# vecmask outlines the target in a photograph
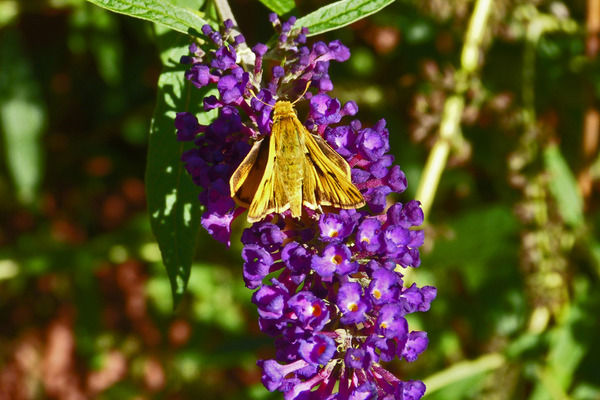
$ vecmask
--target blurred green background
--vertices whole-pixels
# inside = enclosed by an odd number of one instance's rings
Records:
[[[408,176],[409,188],[397,201],[414,198],[448,98],[457,93],[466,101],[460,117],[461,134],[454,138],[448,163],[433,198],[420,267],[407,273],[407,281],[438,286],[438,296],[429,312],[410,317],[411,328],[428,331],[430,347],[415,363],[393,362],[386,366],[404,380],[424,379],[431,399],[600,399],[600,289],[600,243],[598,239],[600,99],[600,1],[494,1],[476,72],[461,73],[461,50],[474,2],[463,0],[401,1],[352,25],[315,38],[319,40],[341,39],[351,50],[351,60],[331,67],[335,93],[342,101],[355,100],[360,108],[358,116],[365,126],[386,118],[394,156]],[[0,1],[0,117],[2,161],[0,165],[0,399],[278,399],[262,387],[256,359],[274,357],[272,340],[258,332],[256,312],[242,283],[239,237],[245,223],[236,224],[230,250],[201,232],[187,295],[173,311],[169,282],[151,233],[145,207],[144,176],[147,137],[161,68],[151,24],[111,13],[81,0]],[[249,44],[267,41],[272,33],[266,8],[258,1],[231,1],[232,9]],[[316,1],[297,1],[297,16],[305,15],[323,4]],[[457,83],[467,82],[466,91],[457,90]]]

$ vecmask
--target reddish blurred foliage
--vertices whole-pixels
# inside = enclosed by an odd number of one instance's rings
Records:
[[[139,178],[131,177],[124,180],[121,185],[122,191],[125,197],[129,203],[134,206],[141,208],[145,208],[146,202],[146,198],[145,187],[143,183]]]
[[[71,78],[68,74],[62,73],[58,73],[53,75],[50,81],[50,87],[53,92],[59,94],[66,94],[70,91],[72,86],[71,82]]]
[[[40,208],[42,213],[47,217],[49,217],[55,214],[57,210],[57,201],[55,196],[51,193],[44,193],[41,197],[41,201]]]
[[[75,328],[78,319],[87,316],[77,315],[79,309],[64,299],[56,301],[65,283],[65,276],[57,274],[47,274],[38,278],[34,296],[20,306],[13,307],[11,313],[6,315],[6,321],[10,323],[2,328],[2,346],[0,370],[0,400],[24,400],[38,398],[65,400],[91,399],[132,375],[131,363],[136,359],[143,359],[139,394],[145,399],[144,391],[151,393],[165,389],[167,381],[164,358],[152,355],[162,341],[162,334],[148,313],[144,286],[147,279],[144,265],[134,259],[115,266],[106,264],[97,270],[96,275],[100,287],[102,306],[100,323],[103,327],[103,331],[134,339],[133,343],[140,343],[131,347],[113,348],[114,344],[102,345],[98,350],[100,365],[95,368],[89,365],[89,360],[80,359]],[[171,325],[170,341],[173,346],[180,346],[186,343],[191,335],[191,327],[188,321],[180,318]],[[10,326],[25,326],[35,321],[31,329],[20,329],[15,339],[8,339],[4,331]],[[38,315],[40,310],[50,317],[45,320]],[[36,301],[43,302],[43,307],[35,306]]]
[[[192,329],[190,323],[183,319],[175,319],[171,324],[169,328],[169,341],[171,345],[175,347],[179,347],[184,345],[188,342],[190,338],[192,333]]]
[[[59,276],[55,273],[49,273],[39,277],[36,282],[38,290],[44,294],[50,294],[57,290],[59,283]]]
[[[93,396],[107,389],[125,377],[128,369],[127,360],[124,354],[117,350],[111,350],[104,358],[104,366],[99,370],[90,372],[87,377],[86,384],[89,394]]]
[[[237,368],[236,371],[236,377],[243,385],[248,387],[252,385],[256,382],[260,381],[262,375],[260,370],[255,368],[250,369],[246,368]]]
[[[114,194],[112,195],[108,195],[102,202],[101,210],[102,220],[101,218],[102,223],[105,228],[114,228],[121,224],[124,220],[126,215],[128,214],[127,209],[127,203],[121,195]]]
[[[107,175],[112,172],[114,168],[114,164],[112,160],[108,157],[103,155],[90,158],[86,163],[85,169],[88,174],[93,177],[103,177]]]
[[[48,326],[46,344],[43,352],[42,367],[42,382],[48,397],[69,400],[77,400],[87,398],[84,393],[82,387],[81,378],[77,373],[78,368],[74,359],[75,341],[73,329],[73,309],[69,307],[65,307],[59,311],[59,316]]]
[[[114,193],[105,196],[101,201],[100,209],[101,217],[101,223],[105,229],[115,229],[123,225],[134,212],[143,211],[146,205],[145,196],[145,187],[142,181],[137,178],[125,178],[122,182],[118,191]]]
[[[35,332],[30,331],[22,333],[20,339],[16,341],[11,347],[12,351],[6,362],[0,372],[0,400],[22,400],[32,398],[37,392],[36,387],[41,375],[40,364],[41,366],[41,341],[39,335]]]
[[[23,232],[24,231],[30,230],[34,227],[36,222],[34,217],[29,211],[25,210],[19,210],[13,215],[13,219],[12,223],[16,230]]]
[[[164,369],[159,360],[154,357],[150,357],[145,360],[144,366],[144,382],[147,388],[153,391],[157,391],[163,389],[166,381]]]
[[[58,242],[62,242],[72,244],[79,244],[83,243],[87,239],[87,235],[83,228],[78,224],[73,221],[68,220],[66,217],[62,219],[55,219],[52,223],[51,232],[52,238]]]
[[[129,260],[119,265],[115,268],[103,268],[98,271],[97,275],[100,281],[101,290],[106,300],[106,308],[103,312],[103,319],[110,329],[116,329],[128,325],[134,332],[138,334],[144,343],[150,347],[158,345],[161,340],[161,333],[155,325],[147,312],[145,291],[144,287],[147,277],[143,270],[142,264],[135,260]]]
[[[390,54],[399,44],[401,35],[399,29],[395,27],[385,26],[376,26],[374,25],[367,28],[364,33],[364,39],[372,46],[376,53],[381,54]]]
[[[450,54],[456,51],[456,42],[454,37],[449,31],[443,30],[438,33],[435,40],[435,46],[437,51],[441,54]]]

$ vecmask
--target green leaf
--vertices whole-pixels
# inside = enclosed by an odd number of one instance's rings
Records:
[[[30,203],[35,200],[41,178],[43,174],[44,154],[41,138],[47,123],[47,113],[45,104],[42,99],[41,90],[36,80],[30,61],[23,52],[24,46],[17,31],[7,30],[0,37],[0,100],[0,129],[4,132],[5,148],[6,153],[4,158],[17,190],[17,196],[22,203]]]
[[[448,391],[452,390],[456,391],[451,398],[469,398],[466,394],[472,392],[474,388],[478,386],[479,382],[483,379],[486,373],[500,368],[506,364],[505,358],[500,353],[492,353],[480,356],[477,360],[470,361],[463,361],[456,363],[442,371],[428,377],[423,380],[427,387],[428,396],[440,390]],[[459,385],[462,381],[466,381],[467,385]],[[453,385],[457,385],[457,388],[452,388]]]
[[[592,286],[588,278],[582,276],[574,279],[572,283],[574,296],[573,303],[566,306],[561,318],[549,333],[548,340],[548,353],[544,364],[540,365],[537,373],[539,380],[529,399],[567,398],[566,394],[574,382],[582,381],[580,372],[590,368],[585,364],[587,359],[594,358],[594,350],[597,340],[598,324],[596,319],[590,317],[598,308],[600,298],[597,294],[597,287]],[[592,365],[596,364],[592,360]]]
[[[313,36],[321,33],[339,28],[350,24],[377,12],[395,1],[396,0],[342,0],[323,7],[297,20],[295,26],[309,28],[309,36]]]
[[[233,274],[232,270],[223,265],[195,264],[193,268],[193,274],[189,283],[189,291],[193,296],[193,300],[190,305],[199,321],[211,326],[218,326],[225,331],[242,333],[245,326],[245,320],[243,316],[242,304],[250,301],[250,292],[244,289],[243,281]],[[244,294],[242,299],[236,292]]]
[[[582,324],[588,316],[575,307],[571,307],[567,316],[565,323],[556,329],[551,337],[550,343],[551,349],[548,356],[548,366],[551,370],[552,380],[564,390],[568,389],[573,380],[574,373],[589,349],[588,343],[582,343],[577,336],[578,331],[577,326],[573,326],[575,322]]]
[[[201,31],[201,27],[208,23],[196,11],[186,8],[179,7],[165,0],[87,0],[90,2],[108,10],[133,17],[142,19],[157,23],[179,32],[190,34]]]
[[[198,201],[199,189],[192,182],[181,161],[182,153],[191,148],[192,144],[177,141],[174,120],[177,112],[189,111],[194,113],[199,111],[203,92],[185,84],[184,69],[179,65],[180,56],[189,54],[187,37],[171,32],[158,32],[163,30],[156,26],[159,46],[162,50],[161,57],[163,64],[163,71],[159,77],[157,102],[151,126],[150,133],[146,174],[146,187],[151,226],[161,251],[162,258],[170,279],[174,306],[178,303],[185,291],[189,279],[200,221],[200,205]],[[202,117],[211,118],[212,114],[204,113]]]
[[[286,14],[295,8],[295,4],[294,0],[259,0],[272,11],[280,15]]]
[[[550,175],[549,184],[549,188],[553,196],[557,203],[558,210],[565,223],[573,227],[579,227],[584,224],[583,207],[583,200],[578,188],[576,180],[561,152],[557,145],[551,145],[545,149],[544,156],[545,165]]]
[[[113,86],[120,85],[122,81],[123,67],[125,51],[124,44],[118,25],[120,16],[110,13],[99,7],[84,2],[84,6],[74,8],[69,17],[70,27],[68,41],[68,48],[79,57],[84,57],[90,54],[94,57],[98,72],[106,84]],[[144,142],[146,135],[144,131]]]

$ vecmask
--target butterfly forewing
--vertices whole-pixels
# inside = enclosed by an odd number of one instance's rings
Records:
[[[267,150],[268,158],[264,172],[261,177],[253,199],[248,210],[248,216],[247,218],[249,222],[255,222],[261,220],[267,215],[273,212],[277,212],[277,205],[278,201],[275,195],[278,186],[278,180],[276,176],[275,169],[276,160],[275,151],[277,137],[272,134],[268,139],[268,148],[263,142],[262,147]]]
[[[314,179],[315,185],[314,189],[307,186],[306,191],[314,191],[317,205],[328,205],[344,209],[359,208],[365,204],[362,194],[351,182],[350,168],[346,161],[336,152],[319,136],[310,134],[305,128],[307,153],[306,162],[308,165],[305,169],[307,174],[306,181],[311,183]]]

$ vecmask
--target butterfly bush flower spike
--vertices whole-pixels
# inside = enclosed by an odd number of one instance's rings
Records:
[[[342,122],[357,114],[358,108],[354,102],[343,103],[327,94],[334,87],[327,71],[331,61],[344,62],[350,57],[349,49],[339,42],[306,44],[307,29],[294,27],[295,18],[282,23],[275,14],[269,18],[279,38],[272,48],[260,43],[252,47],[254,65],[240,65],[240,52],[248,51],[243,36],[231,37],[231,22],[226,23],[222,33],[205,26],[202,31],[209,39],[204,51],[195,45],[190,46],[191,55],[181,60],[191,66],[184,76],[197,88],[215,86],[219,95],[204,98],[204,110],[218,109],[219,115],[210,125],[201,125],[193,114],[182,112],[177,115],[175,123],[179,140],[194,142],[195,147],[181,157],[194,182],[203,188],[199,201],[205,208],[201,224],[215,239],[229,245],[233,220],[246,212],[232,200],[229,183],[231,176],[251,149],[252,143],[271,134],[273,104],[280,99],[293,101],[301,97],[310,81],[310,89],[304,96],[309,102],[307,119],[304,124],[310,133],[320,136],[349,163],[353,183],[363,196],[367,206],[356,210],[305,210],[302,219],[289,218],[289,212],[268,216],[245,230],[242,235],[243,277],[247,288],[256,289],[251,300],[258,308],[260,330],[275,338],[275,358],[257,362],[262,369],[262,382],[268,390],[283,392],[285,399],[421,399],[426,386],[418,380],[401,381],[382,365],[397,358],[412,362],[426,349],[428,341],[426,332],[410,330],[406,317],[410,313],[427,311],[436,295],[435,287],[404,284],[402,270],[420,266],[419,246],[423,245],[423,214],[417,200],[394,204],[386,210],[387,195],[405,191],[407,178],[389,153],[389,133],[383,119],[372,127],[365,127],[357,120]],[[284,60],[271,66],[266,60]]]

